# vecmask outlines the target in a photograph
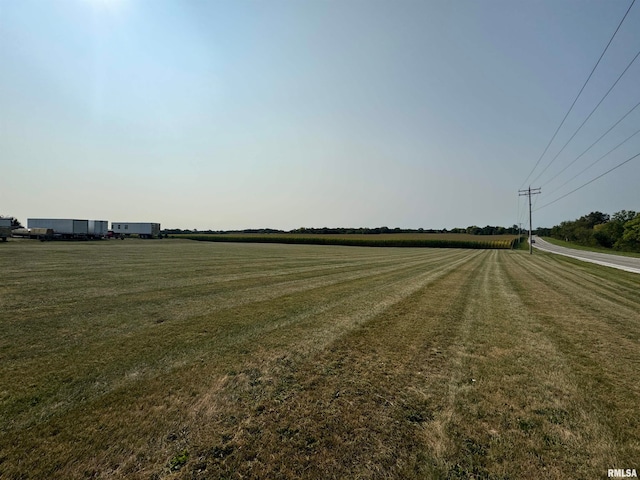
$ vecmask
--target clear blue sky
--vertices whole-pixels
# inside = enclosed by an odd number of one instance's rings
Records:
[[[523,199],[517,193],[553,134],[629,6],[630,0],[591,1],[269,0],[251,1],[159,0],[0,0],[0,214],[16,216],[25,223],[28,217],[76,218],[161,222],[163,227],[213,229],[373,226],[438,228],[512,224],[525,219]],[[544,188],[536,199],[538,208],[640,152],[640,133],[553,196],[553,190],[640,128],[640,107],[557,179],[548,182],[640,100],[640,63],[638,59],[576,137],[532,186]],[[551,226],[593,211],[640,210],[640,157],[585,188],[534,214],[534,226]],[[552,159],[640,49],[640,4],[634,5],[589,84],[532,178]]]

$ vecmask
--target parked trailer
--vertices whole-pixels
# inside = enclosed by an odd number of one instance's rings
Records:
[[[88,220],[88,233],[89,237],[94,238],[103,238],[107,236],[108,232],[108,221],[102,220]]]
[[[125,236],[136,235],[142,238],[150,238],[159,237],[161,228],[160,223],[140,222],[112,222],[112,229],[114,236]]]
[[[7,241],[7,238],[11,236],[12,219],[10,218],[0,218],[0,239],[5,242]]]
[[[68,219],[46,219],[40,218],[38,219],[28,219],[27,229],[39,228],[52,229],[55,237],[71,239],[71,238],[86,239],[89,233],[88,220]]]
[[[53,229],[43,228],[17,228],[12,231],[12,236],[14,237],[34,239],[38,239],[42,241],[49,240],[53,239],[54,233]]]

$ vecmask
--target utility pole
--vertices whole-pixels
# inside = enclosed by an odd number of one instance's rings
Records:
[[[521,238],[522,222],[519,222],[518,225],[519,229],[518,230],[518,247],[519,249],[519,245]]]
[[[532,242],[532,209],[531,196],[537,194],[541,194],[541,188],[534,188],[532,189],[529,185],[529,188],[525,190],[519,190],[519,196],[528,196],[529,206],[529,218],[530,222],[529,237],[529,249],[531,255],[533,253]]]

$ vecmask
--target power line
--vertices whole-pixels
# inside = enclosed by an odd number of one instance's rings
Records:
[[[526,208],[521,208],[520,200],[521,196],[519,196],[518,210],[519,212],[518,219],[518,223],[523,223],[523,221],[526,215]],[[526,204],[526,200],[523,199],[525,202]]]
[[[550,193],[550,195],[556,192],[576,178],[589,169],[601,160],[608,156],[610,154],[629,140],[639,133],[640,133],[640,128],[637,131],[628,137],[610,150],[606,153],[597,159],[584,169],[561,185]]]
[[[533,202],[532,208],[535,208],[537,204],[537,202],[540,197],[535,197],[535,200]]]
[[[535,211],[539,210],[553,204],[562,199],[573,193],[590,184],[602,177],[622,166],[634,159],[640,156],[640,152],[607,171],[582,185],[579,187],[556,199],[536,209]]]
[[[517,225],[520,226],[519,233],[519,239],[522,234],[522,224],[526,222],[524,222],[527,211],[526,206],[524,208],[520,208],[521,204],[520,200],[522,197],[522,195],[518,195],[518,202],[519,212]],[[526,203],[526,199],[522,199],[525,201],[525,205]]]
[[[640,52],[639,50],[631,61],[602,98],[578,128],[560,150],[555,156],[547,165],[537,176],[533,181],[534,182],[540,178],[548,168],[558,157],[566,147],[573,139],[591,117],[605,99],[617,84],[622,77],[628,70],[635,61],[640,55]]]
[[[542,159],[572,110],[576,103],[599,64],[609,47],[636,0],[632,0],[630,5],[606,46],[592,70],[581,88],[563,119],[551,138],[541,155],[521,186],[520,188],[526,184],[528,180],[535,170]]]
[[[640,106],[640,102],[639,102],[633,107],[622,117],[604,133],[594,142],[571,162],[567,165],[559,172],[549,180],[542,185],[543,187],[548,184],[560,175],[586,153],[617,126],[620,123],[639,106]]]

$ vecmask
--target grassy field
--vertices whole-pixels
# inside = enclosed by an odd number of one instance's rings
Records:
[[[0,326],[0,477],[9,479],[74,478],[207,479],[211,478],[408,479],[443,478],[539,479],[606,478],[608,468],[640,468],[640,276],[556,256],[505,250],[414,249],[192,242],[181,240],[129,241],[59,242],[13,241],[0,245]]]
[[[512,249],[518,239],[518,235],[476,235],[456,233],[397,233],[375,234],[321,234],[277,233],[261,234],[251,233],[226,233],[224,234],[185,234],[171,235],[175,238],[214,242],[259,243],[305,244],[386,247],[412,247],[491,249]]]

